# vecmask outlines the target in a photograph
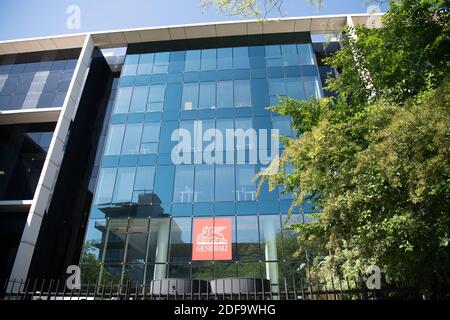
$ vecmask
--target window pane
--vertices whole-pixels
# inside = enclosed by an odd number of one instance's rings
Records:
[[[309,99],[313,97],[318,99],[321,95],[320,88],[319,79],[316,77],[303,77],[304,81],[305,93],[306,99]]]
[[[105,155],[120,155],[121,151],[122,142],[124,135],[125,128],[125,124],[111,124],[109,128],[108,136],[105,149]]]
[[[259,215],[260,228],[261,248],[261,256],[264,256],[264,260],[269,261],[276,261],[282,258],[282,249],[280,217],[279,215]]]
[[[185,83],[183,86],[182,105],[182,109],[185,110],[190,110],[197,109],[198,107],[198,97],[199,87],[198,83]]]
[[[110,203],[112,198],[117,169],[115,168],[102,168],[100,171],[96,193],[96,200],[93,202],[96,204],[105,204]]]
[[[121,113],[126,113],[128,112],[132,94],[133,87],[120,87],[122,88],[118,88],[117,93],[116,101],[114,109],[114,113],[116,114]]]
[[[215,201],[235,201],[235,180],[234,165],[216,165],[215,174],[215,181],[217,182],[215,185]]]
[[[314,60],[313,56],[312,47],[310,44],[298,44],[297,46],[300,58],[300,64],[303,65],[312,65],[314,64]]]
[[[149,102],[162,102],[164,101],[166,85],[153,85],[150,87],[150,91],[148,99]]]
[[[186,51],[185,71],[187,72],[194,71],[199,71],[200,69],[200,57],[201,51],[199,50],[192,50],[190,51]]]
[[[236,69],[245,68],[249,68],[249,64],[248,47],[235,47],[237,48],[233,48],[233,58],[234,68]]]
[[[256,185],[252,181],[256,174],[255,166],[253,165],[244,164],[244,165],[236,165],[237,175],[236,179],[237,184],[236,199],[238,201],[252,201],[256,200]]]
[[[128,234],[128,242],[126,262],[129,263],[144,263],[146,254],[148,233],[147,232],[138,233]],[[138,272],[134,275],[134,272],[130,271],[130,273],[136,277],[128,275],[129,278],[134,278],[132,279],[136,281],[142,282],[143,270],[143,266],[142,269],[137,270]]]
[[[289,116],[274,116],[273,118],[272,116],[273,129],[277,129],[279,130],[279,134],[283,136],[291,136],[292,134],[290,118]]]
[[[134,187],[134,190],[141,191],[148,191],[153,190],[153,184],[155,171],[155,167],[151,166],[146,166],[148,167],[138,167],[137,170],[136,179]]]
[[[305,99],[305,96],[303,84],[300,78],[287,78],[286,81],[286,93],[288,97],[294,98],[300,100]]]
[[[220,108],[230,108],[234,106],[233,103],[233,81],[221,81],[217,82],[217,107]]]
[[[145,86],[134,87],[131,103],[130,109],[130,113],[133,112],[145,112],[146,108],[147,101],[148,91],[149,88]]]
[[[169,52],[159,52],[155,54],[154,64],[153,71],[154,74],[162,73],[166,73],[168,72],[169,60]]]
[[[108,224],[108,233],[105,254],[104,263],[122,263],[124,258],[126,238],[127,219],[111,219]],[[105,270],[109,267],[105,266]],[[120,274],[119,277],[120,280]]]
[[[201,51],[201,69],[202,71],[211,70],[215,70],[216,68],[216,49],[205,49]]]
[[[250,81],[248,80],[238,80],[234,81],[234,102],[235,106],[242,107],[246,107],[251,106],[251,98]]]
[[[135,174],[135,167],[121,167],[123,168],[118,168],[117,177],[115,186],[114,190],[113,201],[115,203],[131,202],[134,182]]]
[[[151,74],[153,69],[154,54],[152,53],[148,53],[150,54],[142,54],[140,57],[139,64],[137,70],[137,74],[140,75],[147,74]]]
[[[158,122],[154,122],[150,123],[145,123],[144,126],[142,138],[142,143],[158,142],[159,141],[159,137],[161,124]]]
[[[195,169],[195,187],[194,202],[210,202],[214,201],[214,189],[210,187],[214,185],[214,166],[210,165],[197,165]]]
[[[155,262],[164,263],[167,261],[168,249],[169,236],[170,220],[169,218],[152,218],[150,221],[150,227],[149,231],[150,235],[149,239],[148,260],[150,262]],[[160,269],[159,272],[164,274],[164,270],[165,264],[160,268],[154,268],[156,269]],[[158,274],[158,270],[155,270],[155,275],[157,279],[161,278],[161,274]]]
[[[192,202],[193,200],[193,192],[194,166],[190,165],[182,165],[180,166],[176,166],[175,181],[174,191],[173,196],[173,202],[179,203]]]
[[[138,123],[134,124],[128,124],[125,131],[124,141],[123,142],[121,154],[124,155],[139,154],[139,149],[141,137],[142,129],[142,124]]]
[[[191,234],[191,217],[187,218],[173,218],[171,224],[170,252],[170,257],[172,262],[185,261],[190,261],[192,257]]]
[[[281,50],[280,45],[267,45],[266,47],[265,45],[265,49],[266,57],[269,58],[280,58],[281,56]]]
[[[124,66],[123,64],[121,76],[135,75],[136,73],[137,68],[139,59],[139,55],[127,55],[125,59]]]
[[[237,216],[237,251],[238,259],[242,261],[249,260],[259,260],[260,257],[259,252],[259,244],[258,225],[257,216]]]
[[[215,107],[216,97],[215,99],[216,93],[216,87],[215,82],[201,82],[200,85],[200,95],[199,108],[202,109],[214,109]]]
[[[217,56],[218,54],[217,61],[217,69],[222,70],[229,69],[233,69],[232,48],[221,48],[217,50]]]

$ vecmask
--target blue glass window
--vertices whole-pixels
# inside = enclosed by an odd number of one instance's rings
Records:
[[[235,106],[240,107],[246,107],[251,106],[251,96],[250,81],[248,80],[238,80],[234,81],[234,102]]]
[[[134,88],[132,96],[131,104],[129,112],[131,113],[136,112],[145,112],[146,108],[148,94],[149,88],[145,86],[139,86]]]
[[[223,70],[232,69],[233,67],[233,55],[232,48],[221,48],[217,50],[217,69],[219,70]]]
[[[236,167],[236,201],[252,201],[256,200],[256,184],[251,180],[255,177],[256,173],[255,165],[247,164],[237,164]]]
[[[235,171],[234,165],[216,165],[215,172],[215,182],[216,180],[215,188],[215,201],[235,201],[235,190],[236,192],[235,183]]]
[[[319,81],[318,77],[303,77],[304,81],[305,93],[306,99],[309,99],[313,97],[316,98],[320,98],[321,94]]]
[[[297,52],[297,48],[295,44],[289,44],[287,45],[282,45],[281,47],[283,58],[283,65],[286,66],[294,66],[299,65],[300,62],[299,57]]]
[[[152,112],[162,111],[163,110],[163,106],[165,94],[166,87],[165,83],[161,85],[154,85],[150,86],[150,92],[148,98],[148,100],[147,111]]]
[[[137,69],[137,73],[138,75],[151,74],[153,70],[154,53],[151,53],[147,54],[142,54],[140,57],[139,64]]]
[[[300,64],[303,65],[311,65],[315,64],[314,61],[313,53],[311,44],[298,44],[297,47],[300,58]]]
[[[150,123],[145,123],[144,125],[142,138],[140,152],[142,154],[155,154],[157,153],[159,137],[161,124],[158,122],[152,122]]]
[[[259,232],[257,216],[237,216],[236,224],[237,228],[237,259],[242,261],[249,260],[259,260],[260,256],[259,247]]]
[[[203,49],[205,50],[201,50],[201,70],[204,71],[211,70],[215,70],[216,68],[216,49]]]
[[[109,126],[109,130],[105,148],[105,155],[120,155],[121,153],[122,140],[123,140],[125,129],[125,124],[112,124]]]
[[[178,203],[193,202],[194,190],[193,186],[194,186],[194,165],[181,165],[176,167],[173,198],[173,202]]]
[[[94,204],[105,204],[110,203],[112,198],[114,187],[116,176],[117,168],[102,168],[100,171]]]
[[[281,232],[280,215],[261,215],[259,218],[261,246],[261,256],[263,256],[265,261],[276,261],[282,258],[282,251],[281,242],[277,240],[280,238]]]
[[[189,110],[198,109],[199,83],[184,83],[183,87],[182,104],[182,109],[185,110]]]
[[[200,89],[199,108],[202,109],[214,109],[216,105],[216,83],[214,82],[200,82]]]
[[[233,48],[233,64],[235,69],[244,69],[249,68],[249,64],[248,47],[237,47]]]
[[[123,65],[122,69],[121,76],[135,75],[136,73],[139,60],[139,55],[127,55],[125,59],[124,65]]]
[[[195,71],[199,71],[200,69],[200,59],[201,51],[199,50],[189,50],[191,51],[186,51],[185,66],[185,72]]]
[[[154,75],[155,74],[161,74],[168,73],[169,59],[170,55],[169,52],[159,52],[155,54],[153,70]]]
[[[214,189],[210,186],[214,185],[214,165],[196,165],[195,170],[195,185],[194,202],[210,202],[214,201]]]
[[[121,154],[126,155],[139,154],[142,129],[143,126],[142,123],[134,123],[126,125],[126,128],[124,137],[123,142]]]
[[[220,108],[230,108],[234,106],[233,101],[233,81],[221,81],[217,82],[217,107]]]
[[[122,167],[118,168],[113,197],[113,202],[118,203],[131,202],[133,190],[134,181],[136,168],[134,167]]]
[[[305,98],[305,95],[303,83],[300,78],[286,78],[286,93],[288,97],[294,98],[300,100]]]
[[[133,88],[131,87],[121,87],[117,89],[117,95],[115,104],[114,111],[115,114],[122,113],[128,113],[129,108],[131,100]]]
[[[134,190],[139,191],[148,191],[153,190],[153,184],[155,171],[155,167],[151,166],[146,166],[144,167],[139,167],[137,168],[136,177],[134,188]]]

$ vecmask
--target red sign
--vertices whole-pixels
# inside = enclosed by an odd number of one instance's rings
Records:
[[[193,244],[192,253],[192,260],[232,260],[232,218],[195,218],[194,220],[192,246]]]

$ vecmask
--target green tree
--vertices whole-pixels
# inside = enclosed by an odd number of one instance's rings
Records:
[[[280,168],[277,174],[269,176],[261,174],[259,187],[268,180],[271,188],[281,184],[296,195],[295,206],[318,195],[315,201],[322,211],[312,223],[297,226],[300,251],[312,248],[329,252],[324,262],[312,269],[322,274],[354,276],[364,272],[369,265],[379,265],[384,275],[392,279],[408,279],[410,283],[431,294],[443,288],[448,292],[450,275],[450,200],[450,86],[448,77],[450,64],[449,2],[426,0],[403,0],[391,3],[391,10],[383,17],[383,27],[379,30],[356,26],[357,38],[353,37],[349,29],[345,30],[343,37],[344,48],[327,60],[328,64],[338,69],[340,77],[328,80],[329,86],[336,94],[336,98],[305,101],[283,98],[279,105],[269,108],[283,115],[292,115],[294,128],[301,132],[297,139],[283,138],[286,148],[280,159]],[[375,88],[376,95],[373,97],[354,60],[354,51],[359,54]],[[286,172],[287,164],[294,169],[292,175]]]
[[[275,13],[283,16],[283,0],[200,0],[201,4],[203,8],[216,7],[220,14],[245,17],[243,16],[251,16],[266,19],[270,13]],[[323,0],[305,0],[305,2],[319,9],[323,6]]]

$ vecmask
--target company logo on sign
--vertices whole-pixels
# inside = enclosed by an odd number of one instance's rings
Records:
[[[204,219],[198,218],[194,220],[193,245],[193,249],[192,260],[232,260],[232,218],[208,218]]]

